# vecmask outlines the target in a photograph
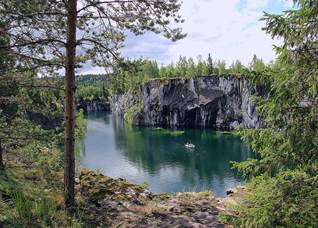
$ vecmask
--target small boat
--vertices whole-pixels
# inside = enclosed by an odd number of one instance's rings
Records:
[[[191,149],[195,148],[195,145],[191,143],[187,143],[186,142],[185,147]]]

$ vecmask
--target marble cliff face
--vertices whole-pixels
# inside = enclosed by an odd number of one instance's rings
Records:
[[[252,101],[252,97],[264,95],[263,89],[254,87],[246,79],[228,76],[207,76],[203,77],[198,77],[187,79],[181,78],[160,80],[162,79],[151,80],[144,84],[140,89],[141,96],[138,98],[129,92],[125,94],[113,96],[112,108],[113,114],[123,115],[131,108],[138,103],[140,107],[136,113],[134,113],[133,124],[143,126],[182,127],[210,127],[218,129],[231,129],[239,125],[245,128],[259,128],[262,124],[261,117],[256,111],[255,103]]]

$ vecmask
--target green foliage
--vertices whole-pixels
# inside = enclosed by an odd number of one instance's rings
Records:
[[[120,94],[126,92],[130,89],[135,90],[142,84],[146,81],[150,79],[159,77],[159,69],[156,61],[139,59],[133,60],[128,59],[124,62],[119,63],[115,68],[115,72],[112,74],[110,90],[111,90],[112,94]]]
[[[145,189],[149,189],[149,183],[146,181],[144,181],[140,186]]]
[[[210,54],[206,61],[202,61],[202,56],[199,55],[196,63],[193,58],[189,58],[180,56],[178,61],[175,63],[171,62],[169,65],[158,67],[157,61],[140,59],[134,60],[127,60],[122,62],[115,67],[115,70],[111,76],[110,74],[111,82],[110,90],[112,94],[121,94],[131,89],[134,90],[136,89],[145,82],[151,79],[158,78],[173,78],[180,77],[187,78],[199,76],[219,75],[223,75],[229,72],[224,61],[219,60],[212,64],[212,58]],[[234,75],[248,73],[247,69],[238,61],[231,73]],[[91,94],[90,98],[94,98],[94,91],[85,94]],[[83,91],[79,91],[77,97],[85,97],[79,94]],[[89,98],[89,95],[85,96]],[[86,90],[91,90],[87,88]]]
[[[20,75],[13,75],[0,76],[0,138],[3,148],[8,151],[27,144],[34,141],[40,141],[49,144],[60,141],[61,139],[63,117],[62,108],[62,95],[59,90],[50,90],[41,88],[40,83],[41,85],[45,79],[35,79],[30,72]],[[22,86],[19,86],[20,84],[27,85],[26,87]],[[54,85],[51,81],[50,85]]]
[[[208,74],[210,75],[214,73],[213,68],[213,61],[210,53],[209,53],[207,61],[208,70]]]
[[[22,189],[18,188],[16,188],[13,193],[11,197],[17,214],[19,219],[21,220],[20,224],[27,223],[31,223],[31,219],[35,218],[39,218],[44,224],[49,224],[50,216],[53,215],[56,209],[54,202],[53,202],[47,198],[43,197],[39,197],[38,199],[32,200],[27,198],[23,193]]]
[[[27,200],[23,194],[22,190],[18,188],[13,193],[11,197],[15,206],[17,213],[20,219],[23,219],[30,220],[32,215],[31,212],[31,205],[30,201]]]
[[[218,75],[223,75],[227,73],[226,65],[225,61],[218,60],[215,64],[215,70],[216,70]]]
[[[15,117],[18,113],[18,104],[17,100],[13,99],[18,95],[20,89],[16,86],[16,82],[12,76],[4,76],[2,78],[0,74],[0,96],[2,99],[0,102],[1,115],[5,118],[6,121],[9,121],[15,118]]]
[[[176,137],[180,136],[184,134],[184,131],[179,130],[175,130],[160,128],[156,128],[155,130],[157,131],[155,132],[161,135],[165,135],[169,136]]]
[[[9,49],[7,48],[0,48],[0,76],[5,74],[5,72],[13,66],[14,62],[12,56],[9,55]],[[9,44],[9,37],[4,34],[6,33],[0,32],[0,47],[3,46],[5,46]],[[4,31],[5,30],[7,25],[0,19],[0,31]]]
[[[146,61],[142,64],[141,65],[140,71],[143,72],[144,72],[144,78],[158,78],[159,76],[159,70],[157,62],[153,60],[154,61],[149,60],[147,61]]]
[[[77,108],[86,107],[86,104],[93,103],[91,102],[96,102],[101,104],[105,104],[109,103],[110,97],[110,84],[111,76],[109,75],[99,74],[101,75],[84,75],[76,76],[76,83],[77,87],[75,95],[76,99]]]
[[[266,68],[266,66],[262,60],[263,59],[258,59],[256,55],[254,55],[249,67],[251,71],[252,70],[253,71],[262,73]]]
[[[176,64],[172,63],[166,66],[161,66],[159,72],[160,79],[161,78],[165,78],[184,77],[186,78],[199,76],[220,75],[227,73],[225,61],[221,60],[219,60],[213,63],[213,61],[211,56],[210,53],[206,61],[203,61],[201,55],[198,56],[197,62],[194,61],[192,57],[188,58],[180,56],[178,62],[177,60]]]
[[[76,82],[77,86],[92,85],[104,84],[108,84],[110,80],[110,75],[108,74],[86,74],[84,75],[80,75],[76,76]]]
[[[49,223],[50,218],[51,220],[51,215],[56,211],[56,207],[55,203],[51,200],[47,198],[41,198],[33,204],[33,212],[35,217],[39,217],[44,223]]]
[[[141,102],[138,102],[138,103],[129,108],[127,112],[125,113],[124,118],[125,122],[129,123],[127,124],[131,124],[133,123],[135,118],[138,117],[135,115],[138,115],[142,109],[142,107],[143,107]]]
[[[185,57],[180,56],[179,59],[176,64],[176,70],[175,68],[176,74],[177,74],[182,77],[185,77],[187,72],[187,69],[191,67],[189,66],[187,58]]]
[[[282,15],[275,15],[265,14],[264,19],[266,23],[265,30],[274,37],[280,37],[284,41],[282,47],[276,47],[278,55],[276,63],[272,64],[272,68],[263,71],[266,77],[262,76],[258,79],[252,77],[254,81],[263,82],[269,90],[268,97],[255,99],[258,109],[265,119],[265,128],[257,129],[241,130],[240,133],[245,142],[250,146],[252,150],[260,156],[259,160],[250,160],[240,163],[234,163],[234,167],[241,171],[245,176],[252,177],[252,181],[248,186],[249,190],[243,203],[234,208],[238,215],[227,219],[242,227],[318,227],[318,210],[317,206],[318,198],[318,123],[317,119],[318,111],[317,99],[318,95],[318,66],[317,43],[316,19],[318,15],[318,2],[311,0],[294,1],[297,5],[297,9],[287,11]],[[255,57],[251,66],[254,70],[254,77],[263,68],[261,61]]]
[[[63,177],[62,173],[63,169],[63,163],[60,159],[58,150],[54,149],[49,149],[41,143],[31,143],[28,145],[15,150],[11,150],[7,155],[8,159],[8,165],[5,172],[0,173],[0,227],[71,227],[72,223],[78,224],[77,219],[67,214],[62,205],[63,195]]]
[[[126,92],[129,90],[134,90],[138,89],[140,85],[151,79],[182,78],[187,78],[201,76],[209,76],[214,75],[223,76],[227,74],[234,76],[244,77],[249,79],[254,85],[266,86],[266,89],[273,80],[271,75],[273,71],[277,71],[278,64],[272,65],[265,65],[261,59],[259,59],[254,55],[249,67],[245,67],[239,60],[235,61],[228,69],[226,66],[226,62],[223,60],[216,60],[214,63],[210,54],[206,60],[202,60],[202,56],[200,54],[195,62],[193,58],[189,58],[180,56],[176,63],[172,62],[167,65],[158,67],[156,60],[147,60],[141,59],[124,61],[116,65],[115,70],[109,77],[111,78],[111,84],[109,89],[111,94],[121,94]],[[78,98],[87,97],[88,99],[92,99],[97,96],[97,89],[93,89],[87,88],[82,91],[78,91],[77,96]],[[82,92],[88,95],[81,95]],[[85,90],[92,92],[84,92]]]
[[[8,75],[16,77],[21,76],[21,80],[11,80],[9,89],[0,89],[0,103],[0,141],[10,153],[26,149],[32,143],[37,144],[51,148],[56,145],[63,134],[61,130],[63,118],[61,101],[63,97],[59,92],[62,88],[51,83],[45,84],[48,80],[36,79],[38,75],[54,75],[56,71],[66,67],[65,54],[68,41],[69,26],[65,23],[67,18],[72,13],[68,4],[62,0],[45,0],[41,1],[33,0],[27,1],[13,0],[11,1],[0,1],[0,79]],[[137,35],[150,31],[162,34],[173,41],[186,37],[178,26],[173,28],[168,25],[173,21],[175,25],[184,22],[178,12],[182,4],[177,0],[151,2],[147,1],[127,2],[115,1],[109,2],[84,0],[77,7],[77,18],[73,20],[76,27],[77,40],[75,45],[82,50],[69,65],[79,67],[88,60],[94,65],[109,67],[115,61],[120,61],[119,50],[122,46],[125,39],[125,33],[129,31]],[[12,195],[19,217],[27,217],[30,222],[10,220],[11,224],[30,227],[41,226],[66,227],[65,225],[40,223],[49,212],[49,204],[36,201],[35,198],[45,193],[33,187],[34,192],[28,194],[23,191]],[[100,95],[100,88],[79,89],[80,98],[91,100],[97,97],[107,99],[106,88],[102,86]],[[31,155],[37,155],[34,160],[23,156],[16,159],[18,164],[27,170],[33,161],[41,164],[39,174],[43,172],[48,173],[50,169],[43,164],[42,158],[32,151]],[[81,111],[77,117],[77,137],[83,136],[85,125]],[[151,68],[145,67],[144,71],[155,75]],[[42,187],[41,183],[34,181],[37,186]],[[26,210],[27,206],[31,212],[27,215]],[[43,88],[53,89],[57,91],[46,90]],[[46,180],[42,177],[42,181],[46,184]],[[20,164],[20,159],[26,163]],[[32,199],[32,205],[27,202]],[[60,160],[55,163],[59,164]]]
[[[126,123],[131,124],[134,122],[135,118],[138,118],[138,116],[141,112],[143,105],[143,101],[141,96],[141,92],[139,88],[138,90],[138,87],[132,87],[134,88],[130,89],[130,92],[135,99],[134,105],[129,108],[124,115],[124,119]]]
[[[119,51],[122,47],[124,43],[127,31],[137,35],[141,35],[148,31],[161,34],[172,41],[176,41],[186,36],[178,25],[184,22],[178,12],[181,7],[181,3],[177,0],[161,1],[151,2],[143,0],[135,2],[126,1],[128,2],[114,1],[108,2],[100,1],[93,3],[89,0],[83,0],[77,7],[77,15],[76,22],[77,37],[76,46],[81,47],[81,54],[77,53],[76,64],[78,68],[84,63],[89,61],[94,65],[98,65],[104,67],[109,67],[120,59]],[[58,69],[65,67],[64,55],[66,46],[67,28],[66,20],[68,13],[67,4],[62,0],[44,0],[40,2],[36,0],[25,1],[14,0],[10,1],[1,1],[0,4],[1,31],[4,26],[6,36],[1,35],[0,40],[1,50],[9,50],[16,56],[19,63],[11,70],[39,69],[52,72]],[[8,45],[8,40],[15,45]]]
[[[243,64],[238,60],[237,60],[231,64],[230,69],[229,69],[231,74],[236,75],[242,75],[244,72],[245,68]]]
[[[101,85],[91,85],[79,86],[76,91],[76,96],[77,102],[81,103],[81,102],[85,101],[86,102],[99,101],[104,102],[108,102],[109,98],[109,93],[104,84],[99,84]]]
[[[223,217],[224,221],[232,220],[237,227],[317,227],[317,211],[316,206],[318,191],[316,187],[318,183],[318,179],[312,177],[305,172],[298,170],[286,171],[280,173],[274,178],[267,175],[262,175],[252,180],[247,186],[249,188],[254,190],[252,192],[248,192],[244,199],[244,203],[233,207],[238,213],[239,218],[227,217]]]
[[[188,78],[191,77],[198,75],[197,68],[196,70],[196,65],[193,59],[191,58],[188,59],[188,64],[185,76]]]
[[[108,102],[109,98],[109,89],[108,87],[111,79],[111,75],[99,74],[96,75],[90,74],[86,75],[82,75],[76,76],[76,83],[77,87],[76,92],[76,98],[78,102],[86,101],[90,102],[95,100],[103,102]]]
[[[77,112],[76,117],[76,129],[75,131],[76,135],[76,139],[78,140],[82,139],[85,135],[87,128],[87,122],[84,116],[84,112],[83,109],[81,109]]]

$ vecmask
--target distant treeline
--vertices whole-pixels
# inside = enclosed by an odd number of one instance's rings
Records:
[[[113,72],[108,74],[95,74],[77,75],[76,80],[77,87],[76,96],[78,102],[86,101],[84,102],[99,101],[108,102],[111,94],[119,94],[138,87],[145,82],[151,79],[162,78],[160,79],[182,77],[186,78],[200,76],[218,75],[249,76],[253,72],[262,73],[269,69],[274,68],[276,63],[265,64],[261,59],[254,55],[248,66],[244,66],[241,61],[238,60],[234,61],[228,68],[224,60],[213,60],[210,53],[207,58],[204,60],[200,54],[195,62],[194,59],[180,56],[176,63],[172,62],[167,65],[159,65],[156,60],[140,59],[136,59],[132,60],[128,59],[119,63],[113,67]]]
[[[78,86],[85,85],[91,85],[104,83],[108,83],[110,80],[110,75],[104,74],[84,74],[76,76],[76,83]]]
[[[258,58],[255,54],[252,60],[248,66],[244,66],[241,61],[237,60],[231,64],[229,68],[226,67],[226,62],[223,60],[213,60],[210,53],[205,61],[200,54],[197,58],[197,61],[190,57],[190,58],[180,56],[177,62],[173,64],[173,62],[166,66],[161,66],[158,70],[156,69],[157,65],[156,61],[151,61],[147,64],[153,67],[147,66],[146,69],[150,69],[153,68],[152,74],[156,77],[162,78],[177,77],[189,77],[198,76],[217,75],[232,74],[236,75],[245,73],[246,70],[255,70],[259,71],[263,70],[266,66],[262,60]]]
[[[106,103],[109,101],[109,94],[110,80],[110,75],[104,74],[89,74],[85,75],[82,75],[76,76],[76,83],[77,87],[76,92],[76,100],[78,104],[81,104],[89,102],[97,101],[101,102]]]
[[[167,78],[184,77],[186,78],[199,76],[220,75],[247,75],[251,72],[256,72],[260,73],[269,68],[273,68],[275,64],[272,62],[267,65],[255,55],[253,57],[248,66],[244,66],[241,61],[237,60],[228,67],[227,68],[225,60],[213,60],[210,53],[205,61],[200,55],[195,62],[193,58],[181,57],[181,55],[176,63],[172,62],[165,66],[159,66],[155,60],[148,60],[142,59],[132,60],[128,60],[124,63],[115,67],[114,73],[111,77],[111,88],[110,86],[111,93],[122,93],[141,84],[150,79],[159,78]]]

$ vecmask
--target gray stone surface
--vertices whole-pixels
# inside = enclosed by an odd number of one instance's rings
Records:
[[[146,126],[179,127],[212,127],[222,129],[232,129],[237,126],[241,126],[247,128],[259,128],[262,124],[261,117],[256,111],[255,103],[252,101],[252,97],[264,95],[263,89],[254,87],[245,78],[240,78],[228,76],[207,76],[203,77],[198,77],[187,79],[182,78],[159,80],[151,80],[146,83],[140,88],[142,103],[143,105],[140,113],[137,113],[132,124]],[[125,112],[136,103],[136,98],[129,92],[122,95],[117,95],[113,97],[112,106],[113,113],[123,116]]]
[[[105,111],[110,111],[111,108],[109,103],[106,103],[102,101],[97,100],[95,100],[90,102],[86,101],[82,101],[77,104],[77,109],[83,109],[85,113],[86,112]]]

